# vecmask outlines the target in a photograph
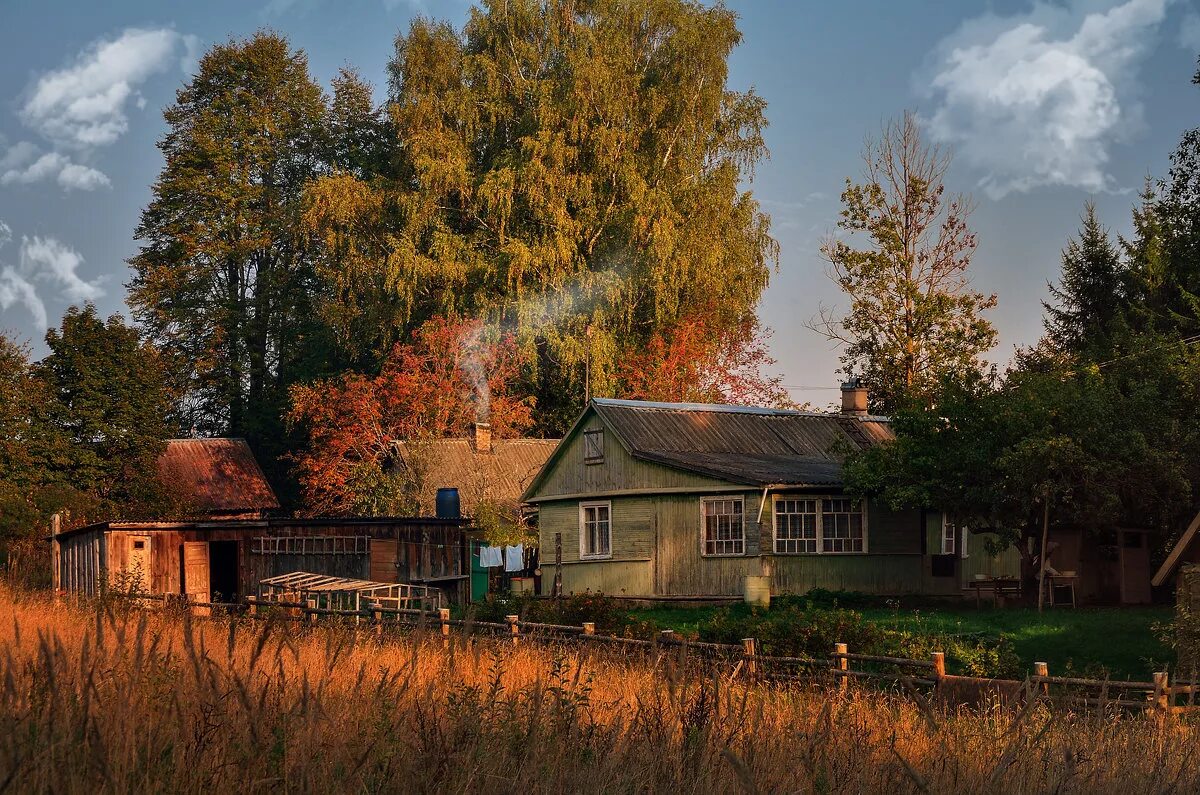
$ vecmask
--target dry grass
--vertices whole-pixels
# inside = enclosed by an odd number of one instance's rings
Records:
[[[923,710],[909,699],[873,692],[755,686],[680,671],[671,660],[625,659],[615,654],[478,639],[444,649],[441,638],[414,633],[388,635],[380,642],[369,632],[220,620],[190,622],[166,615],[51,606],[44,599],[0,589],[0,790],[49,792],[439,791],[940,792],[1155,792],[1200,790],[1200,730],[1176,719],[1061,714],[1037,707],[1020,713]]]

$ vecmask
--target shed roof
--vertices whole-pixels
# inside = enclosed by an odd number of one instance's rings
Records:
[[[278,509],[280,504],[246,441],[240,438],[208,438],[204,439],[168,439],[166,448],[158,461],[159,476],[190,503],[189,507],[201,513],[227,513]]]
[[[479,451],[472,440],[463,438],[400,442],[397,449],[405,465],[420,473],[419,494],[420,510],[433,513],[438,488],[458,488],[461,509],[468,516],[474,515],[481,499],[511,504],[519,501],[524,490],[535,477],[559,444],[559,439],[516,438],[491,440],[491,450]]]
[[[739,484],[758,486],[840,486],[842,482],[842,461],[848,452],[867,449],[895,438],[887,417],[854,415],[713,404],[667,403],[594,398],[576,424],[576,428],[594,411],[634,458]]]

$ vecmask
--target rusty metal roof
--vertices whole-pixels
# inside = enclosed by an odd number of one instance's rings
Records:
[[[455,488],[459,490],[461,511],[468,516],[473,516],[480,500],[504,503],[515,503],[557,447],[560,440],[523,438],[491,440],[491,451],[477,451],[473,441],[464,438],[400,442],[396,447],[404,463],[419,479],[420,511],[432,514],[435,509],[436,492],[440,488]]]
[[[866,449],[894,438],[887,418],[721,405],[653,403],[638,401],[595,399],[591,406],[635,457],[721,479],[758,486],[775,485],[841,485],[841,461],[850,451]]]
[[[278,509],[280,504],[246,441],[239,438],[209,438],[205,439],[168,439],[166,449],[157,461],[160,477],[188,503],[188,507],[202,513],[232,513]]]

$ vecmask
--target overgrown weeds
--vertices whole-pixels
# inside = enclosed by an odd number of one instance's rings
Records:
[[[358,632],[351,627],[168,616],[108,605],[54,606],[44,599],[0,590],[0,790],[72,792],[178,791],[535,792],[870,792],[1195,791],[1199,786],[1200,730],[1186,722],[1133,716],[1061,715],[1035,706],[1020,712],[922,707],[904,696],[864,690],[754,684],[683,665],[670,649],[629,656],[610,651],[454,635],[449,641],[420,631]]]

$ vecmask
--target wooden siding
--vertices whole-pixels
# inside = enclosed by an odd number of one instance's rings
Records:
[[[703,488],[730,487],[728,483],[633,458],[624,448],[613,432],[593,413],[573,434],[562,442],[562,451],[552,469],[529,499],[534,502],[565,495],[593,495],[642,489]],[[602,463],[585,464],[583,452],[583,432],[596,429],[604,429],[604,459]]]
[[[68,537],[61,542],[59,558],[60,576],[60,588],[68,592],[96,595],[106,586],[105,549],[105,536],[99,532]]]
[[[967,557],[961,561],[962,567],[963,587],[967,589],[978,574],[986,577],[1003,576],[1020,577],[1020,555],[1016,548],[1010,545],[995,556],[988,553],[987,540],[996,538],[994,534],[967,532]]]
[[[589,592],[613,595],[645,596],[653,593],[652,579],[653,574],[651,561],[592,561],[563,565],[563,591],[568,594]],[[549,583],[553,582],[555,566],[542,564],[542,574],[543,591],[548,593]]]

